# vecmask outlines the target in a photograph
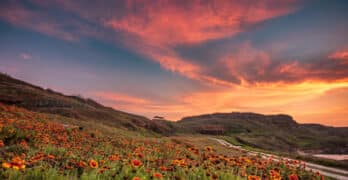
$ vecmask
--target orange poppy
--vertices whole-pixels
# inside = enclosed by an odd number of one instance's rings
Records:
[[[116,154],[114,155],[109,156],[108,160],[109,159],[111,161],[115,161],[119,160],[119,155]]]
[[[139,177],[133,177],[132,180],[141,180],[141,178]]]
[[[89,166],[92,168],[98,168],[98,162],[94,160],[90,160],[89,162]]]
[[[134,159],[131,161],[131,163],[134,167],[138,167],[142,165],[142,162],[140,160]]]
[[[51,159],[55,159],[55,156],[53,155],[49,155],[51,154],[47,155],[47,158]]]
[[[18,157],[14,157],[11,162],[11,165],[13,169],[17,170],[21,169],[25,169],[26,165],[25,167],[25,161],[21,159],[21,158],[17,156]]]
[[[11,168],[11,164],[6,162],[4,162],[3,164],[2,162],[2,167],[6,169],[7,169]]]
[[[298,176],[296,174],[292,174],[288,176],[289,180],[298,180]]]
[[[210,146],[206,146],[205,150],[206,148],[206,151],[210,151],[209,152],[213,150],[214,149]]]
[[[163,177],[161,173],[155,172],[157,173],[153,173],[153,177],[155,178],[162,179]]]
[[[78,164],[78,166],[82,168],[86,166],[86,163],[83,161],[79,161]]]
[[[262,179],[258,176],[254,175],[249,175],[248,178],[248,180],[260,180]]]

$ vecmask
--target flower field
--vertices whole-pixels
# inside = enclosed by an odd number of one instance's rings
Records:
[[[270,159],[262,159],[256,156],[227,156],[216,151],[214,147],[208,146],[201,148],[178,143],[167,138],[158,138],[152,137],[123,135],[119,133],[105,133],[103,129],[83,128],[76,126],[63,124],[53,120],[50,116],[25,110],[20,108],[0,104],[0,160],[1,164],[0,173],[0,179],[127,179],[131,180],[150,179],[239,179],[257,180],[264,179],[272,180],[289,179],[293,180],[300,179],[327,179],[317,173],[304,171],[305,164],[298,161],[292,162],[285,161],[277,162]],[[114,132],[119,131],[115,127]]]

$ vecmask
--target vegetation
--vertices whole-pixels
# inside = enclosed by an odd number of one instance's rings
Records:
[[[270,116],[248,113],[216,114],[185,118],[178,122],[169,122],[160,117],[150,120],[144,117],[127,113],[103,106],[92,100],[74,96],[67,96],[48,89],[44,89],[10,77],[0,73],[0,179],[141,179],[273,179],[321,179],[325,177],[317,173],[304,171],[305,165],[299,161],[277,161],[249,155],[242,151],[228,149],[215,142],[208,139],[209,135],[223,135],[222,137],[232,143],[256,150],[274,150],[281,152],[292,152],[298,149],[312,150],[323,149],[329,152],[337,151],[346,152],[342,145],[347,144],[347,140],[340,138],[347,136],[347,128],[333,128],[317,125],[304,125],[298,124],[289,116],[284,115]],[[338,165],[329,161],[329,165]]]
[[[212,126],[223,128],[216,131],[225,133],[216,133],[212,132],[207,134],[219,134],[229,138],[227,139],[232,142],[232,143],[254,148],[280,152],[293,153],[299,150],[311,153],[317,153],[348,154],[348,139],[343,137],[348,137],[348,128],[336,128],[313,124],[299,124],[293,120],[291,116],[285,115],[264,115],[252,113],[215,113],[217,114],[212,114],[189,117],[183,119],[176,123],[181,126],[182,131],[200,133],[202,129]]]
[[[83,129],[73,125],[58,123],[51,120],[54,116],[30,111],[12,106],[0,104],[0,150],[2,166],[0,173],[0,178],[5,179],[110,179],[116,178],[121,179],[236,179],[281,179],[295,179],[299,178],[306,179],[312,178],[317,179],[325,178],[319,174],[304,171],[304,165],[298,161],[290,162],[277,162],[270,159],[262,159],[256,156],[239,155],[231,156],[222,154],[210,146],[199,147],[176,138],[156,138],[149,136],[136,136],[124,133],[130,131],[123,131],[116,128],[105,130],[103,126],[97,127],[87,127]]]

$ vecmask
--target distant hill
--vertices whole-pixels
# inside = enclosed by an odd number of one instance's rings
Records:
[[[86,99],[76,96],[68,96],[49,89],[45,89],[11,77],[7,75],[0,73],[0,103],[19,106],[33,111],[60,115],[85,121],[95,121],[116,127],[125,128],[131,130],[137,130],[140,128],[148,129],[155,132],[166,134],[166,127],[160,123],[150,120],[145,117],[124,112],[112,109],[113,108],[106,107],[90,99]]]
[[[247,145],[252,147],[270,150],[277,150],[291,152],[299,150],[317,153],[348,153],[348,128],[337,128],[325,126],[317,124],[300,124],[293,120],[292,116],[286,115],[266,115],[251,113],[244,113],[234,112],[232,113],[218,113],[187,117],[177,122],[183,131],[192,131],[197,133],[206,134],[224,135],[230,137],[231,140],[241,144]]]

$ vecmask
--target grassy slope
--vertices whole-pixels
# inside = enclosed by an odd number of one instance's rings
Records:
[[[323,153],[348,153],[348,139],[343,137],[348,137],[348,128],[336,128],[319,125],[299,124],[294,121],[290,116],[282,115],[274,115],[268,116],[251,113],[219,113],[221,114],[204,115],[185,118],[178,122],[182,127],[192,131],[192,129],[199,132],[199,130],[203,127],[211,125],[220,126],[225,129],[223,135],[230,137],[229,140],[252,147],[274,151],[290,152],[294,152],[298,150],[304,150],[312,152],[319,151]]]
[[[0,73],[0,102],[17,105],[34,111],[48,113],[53,121],[67,124],[71,124],[87,128],[94,127],[98,128],[102,127],[103,131],[114,131],[116,126],[118,132],[132,136],[145,136],[160,137],[161,135],[171,135],[179,133],[191,134],[195,134],[200,127],[208,124],[219,125],[223,126],[226,130],[225,135],[226,139],[235,144],[241,144],[249,148],[259,148],[284,152],[295,150],[299,148],[307,149],[315,149],[324,146],[331,147],[326,151],[335,151],[338,147],[347,142],[338,136],[347,137],[347,130],[343,128],[338,129],[317,125],[299,125],[287,116],[273,116],[265,118],[262,114],[255,117],[252,113],[246,117],[242,116],[232,118],[227,114],[221,114],[217,116],[207,115],[187,118],[176,123],[165,121],[151,121],[141,116],[131,114],[105,107],[92,100],[73,96],[68,96],[49,90],[44,89],[10,77]],[[186,138],[180,136],[176,140],[194,143],[199,147],[200,142],[204,142],[200,135],[192,135],[196,138]],[[283,122],[278,120],[283,118]],[[132,132],[127,130],[137,130]]]
[[[154,122],[142,116],[135,115],[105,107],[90,99],[85,99],[75,96],[67,96],[51,90],[41,88],[0,73],[0,102],[7,104],[23,107],[33,111],[60,115],[66,117],[78,119],[82,121],[89,122],[102,123],[110,126],[123,128],[131,130],[149,129],[150,130],[165,134],[167,129],[164,124]]]
[[[321,179],[315,173],[304,172],[302,168],[293,168],[286,166],[284,161],[280,163],[261,159],[251,156],[241,156],[240,152],[225,154],[223,148],[216,144],[208,149],[205,145],[211,145],[204,136],[154,138],[153,134],[143,134],[136,132],[103,125],[85,124],[85,129],[80,129],[72,124],[81,121],[72,118],[68,118],[57,115],[38,113],[11,106],[0,104],[0,142],[0,162],[4,164],[0,168],[0,179],[132,179],[137,176],[143,179],[156,179],[160,176],[166,179],[195,179],[199,178],[204,180],[213,179],[243,179],[247,176],[253,174],[260,176],[269,177],[269,172],[275,168],[280,170],[281,176],[285,179],[291,174],[295,173],[303,179]],[[142,163],[138,166],[131,162],[136,159]],[[99,165],[95,166],[90,165],[92,159]],[[14,169],[19,166],[19,170]]]

